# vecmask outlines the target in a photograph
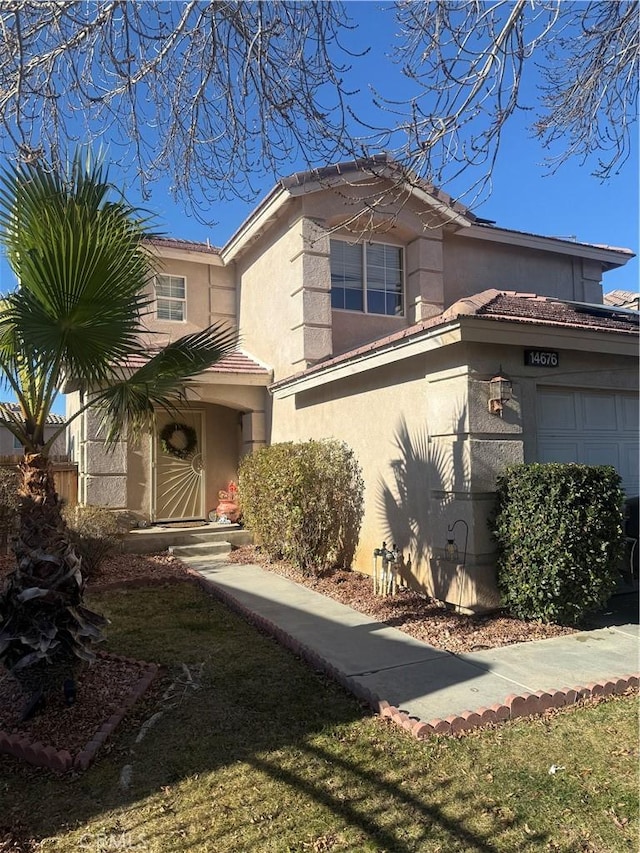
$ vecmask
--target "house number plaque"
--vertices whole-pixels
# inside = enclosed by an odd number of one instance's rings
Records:
[[[524,362],[526,366],[541,367],[559,367],[559,353],[556,351],[552,351],[532,349],[524,350]]]

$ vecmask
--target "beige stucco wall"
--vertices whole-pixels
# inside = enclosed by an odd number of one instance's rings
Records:
[[[397,543],[403,553],[407,580],[430,595],[466,609],[488,609],[498,604],[494,567],[494,548],[486,521],[493,506],[496,477],[509,464],[536,460],[536,389],[541,385],[637,391],[637,361],[631,357],[563,350],[561,372],[524,367],[522,346],[477,343],[460,343],[288,397],[273,400],[273,441],[331,437],[347,441],[362,466],[365,480],[365,514],[354,567],[362,572],[371,572],[373,551],[384,540]],[[444,560],[447,528],[460,518],[470,528],[465,570]],[[489,381],[500,367],[513,381],[513,394],[501,417],[488,412]],[[465,525],[456,525],[455,538],[462,558]],[[552,347],[555,339],[538,331],[541,347]]]
[[[355,242],[367,240],[398,246],[404,248],[404,312],[402,317],[394,317],[333,309],[331,319],[331,354],[336,355],[378,338],[391,334],[407,326],[441,312],[443,305],[442,222],[434,213],[401,193],[391,185],[387,184],[387,204],[379,204],[374,211],[367,211],[358,216],[365,203],[370,201],[371,186],[367,183],[361,186],[357,184],[336,190],[324,190],[303,198],[303,214],[326,232],[324,264],[314,270],[318,277],[313,283],[314,287],[322,286],[330,292],[329,239],[334,238]],[[305,288],[310,280],[305,277]]]
[[[13,456],[22,454],[22,449],[14,447],[14,436],[5,428],[0,426],[0,456]],[[61,456],[67,455],[67,444],[66,435],[63,431],[62,435],[57,437],[50,451],[50,455]],[[57,428],[49,426],[45,428],[45,440],[48,440]]]
[[[295,207],[288,207],[280,221],[269,233],[267,238],[260,239],[237,261],[237,278],[241,345],[259,359],[273,367],[275,379],[305,368],[310,359],[306,358],[303,321],[305,304],[302,285],[304,264],[303,243],[303,221]]]
[[[406,196],[399,198],[397,189],[389,188],[389,206],[380,205],[372,215],[357,216],[371,190],[370,186],[354,186],[326,189],[289,201],[274,224],[236,260],[241,340],[247,349],[274,368],[276,380],[304,369],[318,361],[391,333],[440,312],[444,305],[443,284],[442,223],[432,212]],[[330,309],[330,238],[354,241],[368,239],[403,247],[405,268],[404,315],[396,318]]]
[[[531,293],[563,299],[597,303],[602,303],[601,267],[593,262],[560,254],[465,237],[463,231],[459,234],[446,234],[443,245],[443,260],[445,291],[445,308],[464,297],[492,288]]]
[[[513,461],[522,460],[522,445],[511,436],[494,435],[492,447],[476,447],[469,436],[469,393],[470,375],[464,346],[458,345],[450,352],[438,351],[388,366],[274,402],[272,441],[332,437],[348,442],[362,466],[365,479],[365,515],[353,567],[368,574],[372,570],[373,552],[384,540],[398,544],[405,561],[405,577],[413,585],[431,595],[464,607],[496,605],[492,566],[486,562],[487,543],[484,531],[487,491],[494,483],[487,469],[486,456],[501,453],[503,442],[513,453]],[[463,577],[457,567],[443,561],[447,527],[458,518],[464,518],[470,529],[467,563],[469,573]]]
[[[186,321],[167,321],[156,319],[154,303],[150,304],[150,312],[143,318],[143,326],[154,333],[153,342],[155,346],[163,345],[184,335],[192,333],[214,323],[220,323],[236,328],[236,299],[235,272],[232,267],[222,267],[219,261],[203,262],[211,257],[205,254],[198,261],[186,259],[190,256],[174,258],[163,256],[158,259],[158,272],[162,274],[181,276],[186,278]],[[151,284],[147,292],[153,298],[155,294]]]

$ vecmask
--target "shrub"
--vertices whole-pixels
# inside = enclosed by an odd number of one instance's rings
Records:
[[[495,511],[490,523],[498,551],[498,584],[505,605],[516,617],[575,625],[587,614],[604,604],[615,588],[623,546],[623,495],[618,474],[613,467],[550,463],[512,466],[499,478]]]
[[[239,473],[239,489],[244,522],[271,559],[287,559],[306,572],[316,572],[332,567],[350,567],[357,543],[363,512],[363,482],[360,467],[351,449],[344,443],[334,440],[273,444],[242,460]]]
[[[63,507],[63,515],[68,527],[69,538],[82,560],[82,573],[85,580],[93,579],[98,575],[101,564],[116,550],[119,544],[119,538],[120,526],[116,517],[112,512],[102,507],[88,505],[88,506]]]
[[[16,529],[18,509],[18,472],[15,466],[10,467],[0,466],[0,551],[5,553],[11,536]]]

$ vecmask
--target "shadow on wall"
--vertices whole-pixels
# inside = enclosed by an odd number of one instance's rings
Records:
[[[464,431],[466,420],[466,406],[454,413],[451,434],[443,437],[430,437],[427,429],[411,432],[404,417],[400,417],[393,439],[396,450],[390,461],[392,479],[388,482],[381,478],[377,490],[377,514],[380,527],[387,532],[388,540],[396,544],[403,557],[401,572],[404,581],[413,586],[417,583],[431,592],[447,590],[457,576],[457,569],[443,560],[443,551],[447,536],[447,526],[451,521],[450,507],[455,501],[457,493],[469,491],[468,467],[464,454]]]

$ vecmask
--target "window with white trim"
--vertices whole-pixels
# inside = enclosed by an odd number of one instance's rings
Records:
[[[159,320],[184,321],[186,317],[186,280],[183,276],[157,275],[155,281],[156,315]]]
[[[366,313],[399,316],[404,314],[403,295],[403,250],[399,246],[379,243],[349,243],[345,241],[331,239],[330,245],[331,287],[331,308],[359,311]]]

